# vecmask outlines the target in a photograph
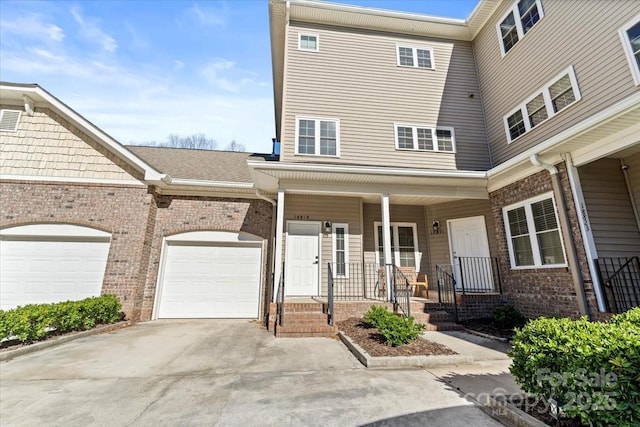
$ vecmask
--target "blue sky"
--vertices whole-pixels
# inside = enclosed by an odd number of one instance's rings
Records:
[[[23,83],[37,83],[122,143],[135,144],[166,140],[169,134],[190,135],[200,132],[217,141],[218,149],[222,149],[232,140],[242,143],[248,151],[269,152],[274,131],[274,124],[267,0],[185,1],[15,1],[1,0],[0,5],[0,80]],[[476,4],[477,0],[430,0],[424,1],[344,0],[340,3],[466,19]]]

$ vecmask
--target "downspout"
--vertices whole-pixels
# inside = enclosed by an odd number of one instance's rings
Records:
[[[633,211],[637,227],[640,232],[640,216],[638,210],[636,201],[633,193],[628,171],[629,166],[624,163],[624,159],[620,159],[621,168],[623,173],[627,190],[629,195],[630,201]]]
[[[272,277],[272,283],[273,283],[275,272],[275,253],[276,245],[275,241],[277,218],[276,220],[277,212],[277,205],[276,201],[266,196],[257,188],[255,191],[256,196],[268,202],[272,205],[272,226],[271,235],[273,238],[271,246],[270,276]],[[267,290],[267,294],[265,297],[267,301],[271,302],[273,299],[273,287],[268,282],[266,286]],[[269,313],[269,309],[267,309],[267,313],[263,313],[263,319],[267,327],[270,320],[268,317]]]
[[[568,261],[576,294],[578,299],[579,308],[581,315],[585,315],[590,319],[591,317],[588,308],[583,279],[580,271],[579,262],[574,240],[572,235],[565,201],[557,168],[553,165],[541,161],[537,154],[532,154],[529,159],[533,165],[546,169],[550,174],[552,182],[553,191],[557,205],[560,224],[567,252]]]

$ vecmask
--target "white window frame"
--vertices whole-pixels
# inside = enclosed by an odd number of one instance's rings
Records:
[[[23,110],[2,109],[0,109],[0,120],[1,122],[3,118],[6,111],[7,112],[8,111],[14,113],[18,113],[15,124],[13,129],[0,129],[0,131],[5,132],[16,132],[18,128],[20,122],[22,111]]]
[[[496,26],[501,55],[503,57],[511,51],[512,51],[516,44],[518,44],[526,34],[525,33],[522,24],[522,20],[518,8],[518,4],[520,0],[516,0],[509,9],[508,9],[497,23]],[[510,13],[513,13],[515,23],[518,36],[518,41],[511,47],[509,51],[505,52],[505,48],[503,43],[502,32],[500,26],[502,23]],[[544,17],[544,13],[541,0],[535,0],[539,15],[539,19],[529,31],[539,23]]]
[[[340,157],[340,119],[334,118],[324,118],[304,116],[295,116],[295,155],[304,156],[316,156],[321,157],[336,158]],[[299,125],[301,120],[311,120],[315,121],[315,154],[305,153],[299,153]],[[336,155],[320,154],[320,121],[330,122],[334,122],[336,126]]]
[[[543,95],[545,106],[547,113],[547,118],[535,125],[535,129],[556,115],[560,114],[574,105],[581,100],[581,95],[573,66],[571,65],[545,84],[542,88],[536,91],[523,102],[503,117],[503,122],[506,133],[508,145],[525,135],[534,128],[531,124],[526,106],[528,103],[541,94]],[[568,74],[570,80],[575,100],[560,111],[555,112],[553,106],[550,91],[550,87],[561,79]],[[517,112],[519,109],[522,113],[525,127],[525,132],[512,140],[509,130],[508,118]]]
[[[349,231],[348,224],[344,223],[332,223],[332,239],[333,275],[334,278],[338,277],[342,277],[349,278],[349,270],[348,266],[349,262]],[[342,276],[337,274],[337,250],[336,231],[339,227],[344,229],[344,241],[345,249],[344,247],[345,261],[345,272]]]
[[[312,33],[305,33],[301,32],[299,33],[298,34],[298,50],[302,51],[313,52],[319,52],[319,40],[320,38],[318,34]],[[302,45],[302,36],[315,37],[316,41],[316,47],[315,49],[303,48]]]
[[[416,223],[400,222],[391,222],[390,225],[393,230],[393,240],[392,245],[394,249],[392,256],[392,263],[400,268],[400,261],[399,238],[398,227],[412,227],[413,233],[415,261],[415,268],[416,272],[419,271],[421,261]],[[379,221],[374,221],[374,238],[376,262],[378,265],[381,254],[378,249],[380,240],[383,236],[379,236],[378,230],[383,224]]]
[[[402,123],[394,123],[394,130],[395,146],[396,150],[405,151],[435,152],[452,154],[456,153],[456,149],[455,132],[453,127],[422,125],[414,125]],[[434,145],[434,150],[429,150],[419,149],[418,140],[418,129],[427,129],[431,130],[432,138]],[[398,127],[412,128],[413,148],[403,148],[399,147]],[[437,130],[445,130],[451,132],[452,149],[451,151],[445,150],[441,150],[437,137]]]
[[[627,32],[630,28],[639,23],[640,23],[640,15],[637,15],[630,21],[623,26],[619,31],[619,33],[622,43],[631,71],[635,84],[636,85],[640,85],[640,69],[636,61],[634,54]]]
[[[433,48],[428,46],[417,46],[408,44],[396,43],[396,52],[397,66],[401,67],[410,68],[416,68],[428,70],[435,70],[435,61],[434,57]],[[402,65],[400,62],[400,48],[408,48],[412,49],[413,62],[413,66],[407,65]],[[422,67],[418,66],[418,59],[417,52],[418,48],[420,50],[429,51],[431,63],[431,67]]]
[[[519,270],[543,268],[565,268],[568,266],[567,261],[567,256],[559,218],[558,211],[553,192],[549,192],[537,196],[502,208],[505,232],[507,241],[511,268],[513,270]],[[560,264],[543,264],[534,221],[531,206],[533,204],[550,198],[552,201],[561,245],[565,262]],[[529,235],[534,261],[533,265],[520,266],[516,265],[512,239],[508,216],[508,211],[524,207]]]

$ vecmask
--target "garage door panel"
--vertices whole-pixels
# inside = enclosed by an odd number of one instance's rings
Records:
[[[161,293],[158,308],[158,317],[163,318],[258,318],[259,295],[261,272],[261,246],[232,246],[228,244],[218,245],[212,243],[208,245],[167,245]]]

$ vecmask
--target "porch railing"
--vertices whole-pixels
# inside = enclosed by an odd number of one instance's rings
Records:
[[[332,267],[330,262],[328,265],[328,279],[327,284],[328,282],[327,295],[327,308],[328,324],[332,326],[334,325],[334,281]]]
[[[284,274],[284,264],[283,262],[281,273],[278,284],[278,287],[276,295],[277,319],[278,325],[283,326],[284,313],[285,309],[284,298],[284,284],[285,286],[284,279],[285,275]]]
[[[409,280],[401,270],[396,265],[387,265],[387,271],[391,271],[392,285],[393,294],[392,299],[394,306],[394,311],[397,312],[399,308],[403,315],[407,317],[411,316],[410,309],[411,286]]]
[[[446,267],[441,265],[436,265],[436,273],[438,293],[438,302],[443,305],[446,311],[453,314],[456,323],[458,320],[458,312],[456,294],[456,282],[451,271],[447,271]]]
[[[640,259],[637,255],[633,257],[607,258],[601,258],[597,259],[596,265],[598,269],[601,281],[604,286],[604,292],[608,310],[615,313],[620,313],[628,310],[632,308],[640,306]]]
[[[375,263],[347,263],[341,264],[329,263],[329,279],[333,289],[333,296],[335,300],[372,300],[387,301],[388,297],[384,275],[384,269]]]
[[[457,257],[457,264],[456,268],[460,270],[457,276],[460,280],[459,287],[462,294],[471,293],[475,293],[498,292],[502,295],[502,286],[499,266],[497,257]]]

